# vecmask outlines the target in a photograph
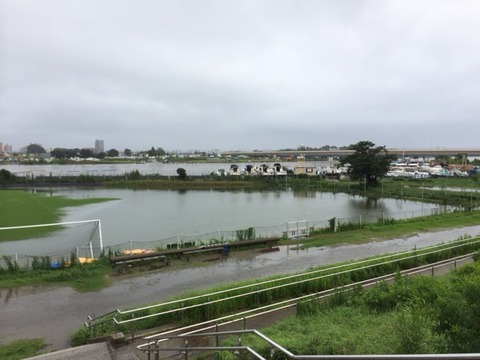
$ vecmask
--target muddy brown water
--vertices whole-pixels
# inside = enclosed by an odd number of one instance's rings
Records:
[[[96,292],[80,293],[68,287],[44,286],[33,286],[0,290],[0,343],[8,343],[17,339],[34,338],[43,338],[49,345],[49,351],[69,347],[70,335],[86,321],[88,315],[99,315],[117,309],[124,309],[161,301],[189,290],[198,290],[225,283],[277,274],[286,274],[298,272],[316,266],[331,264],[344,261],[360,259],[370,256],[409,250],[454,240],[466,234],[474,236],[480,234],[480,225],[471,227],[421,234],[394,240],[374,242],[360,245],[350,245],[296,250],[294,246],[282,246],[277,252],[257,253],[249,257],[233,256],[220,260],[210,262],[202,267],[192,268],[173,264],[169,267],[156,272],[147,273],[140,276],[120,278],[109,287]]]

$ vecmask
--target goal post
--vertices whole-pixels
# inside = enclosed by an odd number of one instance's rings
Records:
[[[78,257],[82,257],[94,259],[99,257],[103,251],[103,242],[101,226],[101,222],[99,219],[91,220],[75,221],[58,223],[31,225],[4,227],[0,228],[0,267],[4,260],[4,256],[14,259],[20,266],[29,266],[33,258],[38,257],[50,257],[53,261],[68,260],[73,252]]]

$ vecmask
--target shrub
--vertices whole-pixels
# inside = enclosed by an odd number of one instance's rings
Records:
[[[19,270],[19,266],[16,260],[12,260],[11,257],[4,255],[3,258],[7,268],[7,271],[12,274],[17,273]]]
[[[398,354],[415,354],[430,353],[434,350],[427,347],[428,342],[427,339],[431,337],[432,320],[425,316],[423,308],[414,303],[408,302],[398,307],[395,316],[394,326],[396,333],[397,342],[395,352]]]
[[[72,346],[79,346],[87,344],[87,341],[90,339],[91,335],[89,329],[86,327],[82,327],[76,331],[72,334],[70,342]]]

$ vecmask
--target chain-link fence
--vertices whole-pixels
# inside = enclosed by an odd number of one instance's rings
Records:
[[[365,216],[361,214],[357,216],[348,218],[335,218],[323,220],[307,220],[293,221],[282,224],[272,226],[256,227],[242,230],[224,231],[217,231],[204,234],[192,235],[181,235],[150,241],[132,241],[121,243],[106,247],[106,251],[114,253],[120,253],[125,251],[132,252],[139,249],[146,250],[163,250],[203,246],[226,243],[245,239],[244,234],[246,233],[253,234],[255,238],[269,238],[274,237],[295,239],[304,237],[309,235],[311,231],[324,230],[329,229],[335,231],[340,227],[345,226],[360,227],[362,224],[376,222],[386,222],[392,219],[399,220],[425,216],[437,215],[452,210],[452,208],[442,207],[435,207],[433,208],[424,208],[413,211],[407,211],[387,214],[381,213],[375,215]]]
[[[454,209],[440,206],[432,208],[424,208],[417,210],[386,214],[382,213],[367,216],[360,214],[354,217],[346,218],[334,218],[323,220],[305,220],[293,221],[273,226],[251,227],[247,229],[209,232],[204,234],[186,235],[181,235],[149,241],[129,241],[105,247],[101,245],[101,229],[97,226],[88,234],[87,241],[71,240],[67,242],[55,236],[50,240],[37,241],[34,239],[4,242],[0,242],[0,267],[4,268],[16,264],[23,267],[30,267],[36,259],[46,257],[53,262],[69,261],[73,257],[84,259],[98,258],[102,254],[120,254],[126,252],[144,251],[151,250],[155,251],[222,244],[242,240],[276,237],[294,239],[308,236],[313,231],[325,230],[336,231],[342,228],[358,228],[367,223],[376,222],[386,222],[393,219],[398,220],[440,214]],[[64,229],[61,234],[65,234]]]

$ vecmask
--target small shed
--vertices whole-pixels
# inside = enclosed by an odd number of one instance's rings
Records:
[[[294,170],[294,174],[297,175],[305,174],[310,176],[314,176],[317,175],[317,171],[316,167],[301,166],[299,167],[295,167]]]

